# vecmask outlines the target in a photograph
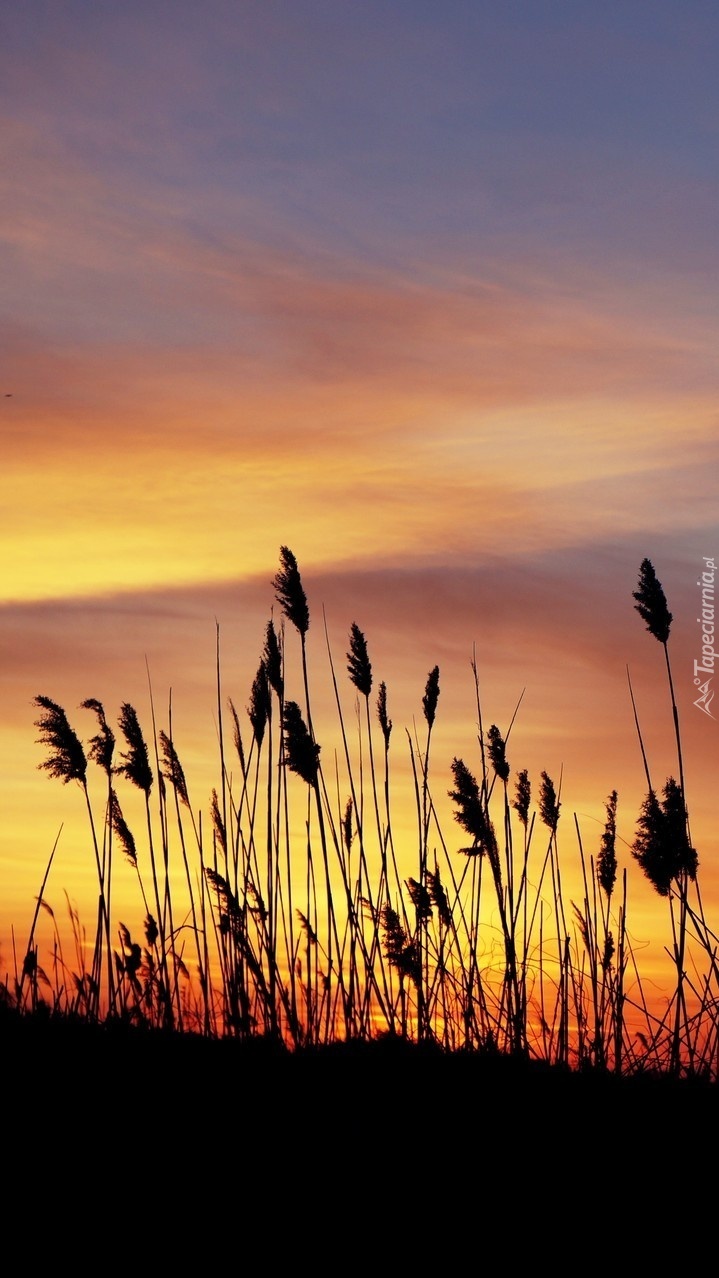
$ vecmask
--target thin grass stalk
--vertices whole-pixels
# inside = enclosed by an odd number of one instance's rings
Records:
[[[44,896],[50,872],[64,824],[61,824],[56,835],[44,873],[38,894],[25,950],[26,955],[35,952],[35,933],[39,916],[44,900]],[[18,1005],[22,1004],[24,984],[26,974],[24,962],[18,981],[17,972],[17,961],[15,961],[15,974],[16,998]],[[13,950],[14,948],[14,929],[13,931]]]
[[[479,962],[482,856],[466,856],[462,874],[458,882],[433,802],[430,809],[434,818],[437,833],[451,880],[453,892],[450,918],[454,947],[460,968],[462,995],[461,1019],[464,1026],[464,1047],[469,1049],[478,1045],[485,1047],[489,1033],[489,1012]],[[468,875],[470,880],[469,893],[469,911],[465,911],[461,895],[462,888]],[[467,945],[462,945],[454,914],[458,914]],[[474,992],[475,981],[477,987],[476,996]],[[476,1007],[480,1009],[478,1019]]]
[[[470,932],[461,895],[461,888],[468,872],[470,860],[475,870],[478,857],[467,857],[459,883],[456,877],[453,866],[432,799],[430,798],[430,813],[434,821],[437,834],[451,881],[453,894],[451,906],[447,904],[447,925],[452,939],[450,950],[445,952],[449,959],[450,954],[455,954],[460,973],[460,986],[464,991],[461,1018],[468,1033],[471,1025],[474,1025],[481,1041],[483,1034],[482,1025],[477,1023],[474,1015],[469,1012],[467,1005],[474,1000],[471,992],[475,973],[478,981],[478,1001],[481,1008],[486,1010],[486,1002],[482,988],[481,974],[477,960],[478,947],[470,941],[467,947],[470,957],[470,963],[475,962],[476,968],[474,973],[468,969],[458,927],[455,921],[455,914],[458,914],[465,936]],[[439,869],[435,854],[435,876],[439,881]],[[470,888],[470,905],[474,899]]]
[[[380,882],[380,895],[376,904],[373,900],[371,878],[367,861],[364,835],[363,800],[362,742],[360,733],[359,743],[360,757],[360,778],[359,793],[355,782],[340,696],[323,609],[324,626],[328,658],[349,782],[351,798],[356,821],[359,850],[359,868],[360,884],[364,879],[373,927],[372,941],[368,950],[358,912],[354,906],[349,878],[343,872],[343,880],[352,926],[353,946],[358,945],[362,953],[365,971],[374,988],[383,1014],[391,1027],[391,999],[379,933],[379,914],[381,907],[382,878]],[[383,846],[372,745],[371,718],[369,703],[369,694],[371,690],[371,666],[365,673],[366,682],[355,683],[360,689],[365,702],[371,781],[380,847]],[[386,851],[383,856],[383,874],[386,866]],[[362,635],[355,626],[353,634]],[[380,973],[379,979],[376,974],[377,965]]]
[[[160,740],[163,746],[165,763],[168,769],[164,779],[171,784],[174,796],[176,820],[184,869],[188,892],[193,936],[195,944],[201,995],[203,1002],[203,1023],[207,1033],[209,1029],[209,1005],[207,979],[207,971],[204,960],[202,934],[198,921],[198,917],[181,812],[181,803],[186,807],[190,817],[197,846],[200,853],[200,876],[204,879],[204,870],[201,853],[201,842],[195,817],[190,803],[186,780],[174,746],[172,722],[172,698],[170,693],[168,708],[168,736],[160,732]]]
[[[435,665],[428,675],[423,698],[423,709],[427,730],[424,756],[419,755],[421,763],[421,816],[419,877],[420,893],[426,890],[430,812],[429,789],[429,776],[431,743],[439,693],[439,667]],[[416,926],[419,951],[419,966],[421,981],[418,991],[418,1018],[420,1039],[431,1035],[431,1028],[426,1021],[427,1011],[425,1004],[426,989],[429,983],[427,918],[422,912],[416,910]]]
[[[254,737],[248,755],[244,747],[239,717],[231,698],[228,704],[233,718],[235,745],[240,768],[241,786],[239,798],[235,800],[232,789],[231,778],[227,778],[227,791],[232,819],[231,858],[229,862],[228,880],[237,917],[236,927],[228,934],[230,949],[231,1014],[235,1032],[245,1036],[249,1031],[251,993],[253,985],[252,964],[248,947],[248,896],[258,874],[254,844],[254,817],[257,788],[257,780],[252,788],[250,780],[255,744]],[[247,835],[243,821],[243,812],[247,820]],[[252,856],[255,855],[255,873],[252,869]],[[255,774],[257,775],[257,760],[255,760]]]
[[[121,708],[120,724],[129,748],[123,765],[120,769],[141,791],[144,797],[146,826],[157,922],[160,963],[158,991],[161,1007],[162,1022],[165,1028],[172,1029],[175,1024],[175,1010],[172,1003],[172,987],[169,960],[167,906],[170,899],[167,860],[166,813],[163,798],[164,782],[158,781],[159,818],[165,877],[161,897],[150,801],[153,778],[147,759],[147,750],[134,708],[127,702]],[[160,776],[154,699],[149,669],[146,662],[154,750],[157,775]],[[173,936],[173,927],[170,919],[169,936]]]
[[[277,597],[287,618],[291,621],[300,636],[302,681],[303,681],[307,730],[311,742],[316,746],[316,739],[312,720],[306,638],[310,620],[307,602],[296,560],[289,548],[283,545],[280,550],[281,566],[273,581]],[[309,783],[314,793],[324,870],[327,917],[327,987],[325,1035],[329,1034],[329,1021],[334,955],[339,945],[330,871],[328,851],[321,792],[317,774],[319,768],[315,768]]]
[[[419,978],[417,988],[418,1033],[420,1042],[425,1036],[424,969],[425,956],[421,932],[422,924],[416,908],[413,933],[415,943],[418,947],[419,962],[418,969]],[[425,842],[423,805],[417,767],[411,736],[407,730],[414,789],[418,826],[419,868],[420,884],[422,880]]]
[[[328,996],[325,1005],[329,1014],[334,949],[338,947],[338,943],[327,845],[322,808],[322,801],[319,785],[316,778],[311,786],[315,799],[324,869],[327,916],[327,944],[326,951],[328,971],[326,992]],[[308,732],[312,741],[316,741],[312,720],[310,698],[306,640],[306,630],[302,629],[300,633],[301,649],[301,664]],[[329,1035],[329,1018],[325,1025],[325,1035]],[[308,823],[308,849],[309,847],[309,821]]]
[[[506,1009],[510,1052],[524,1054],[526,1046],[517,964],[515,907],[514,898],[513,848],[511,814],[508,791],[510,768],[506,758],[506,742],[509,732],[503,739],[496,725],[492,725],[489,730],[487,740],[488,751],[494,771],[494,777],[490,786],[485,792],[485,818],[488,831],[493,831],[489,808],[489,802],[496,778],[501,780],[503,795],[504,858],[506,873],[506,887],[502,882],[501,869],[495,842],[490,854],[490,864],[492,869],[505,949],[505,964],[504,983],[506,987]],[[510,726],[510,731],[517,712],[516,708]]]
[[[298,1046],[302,1039],[296,981],[297,976],[296,957],[299,939],[295,937],[294,923],[295,909],[294,904],[288,787],[283,734],[279,734],[280,738],[278,745],[280,767],[278,788],[277,811],[278,833],[281,819],[285,857],[285,886],[287,899],[285,904],[285,893],[282,893],[283,914],[285,921],[284,932],[288,951],[293,1033],[294,1041]]]
[[[268,700],[267,717],[267,751],[265,809],[265,832],[267,908],[267,922],[269,965],[270,1030],[273,1039],[280,1036],[278,997],[278,973],[277,969],[278,947],[278,890],[279,858],[274,856],[275,842],[273,835],[273,771],[272,767],[273,741],[272,690],[270,689]]]
[[[598,971],[599,967],[597,929],[596,894],[594,890],[594,877],[592,872],[593,899],[590,906],[589,889],[585,854],[578,819],[575,811],[574,820],[580,856],[580,861],[584,891],[583,904],[583,912],[578,912],[585,950],[589,967],[589,978],[594,1030],[590,1055],[591,1062],[602,1068],[605,1062],[604,1039],[602,1017],[602,998],[600,993]]]
[[[295,916],[287,776],[284,735],[281,727],[277,735],[276,762],[270,752],[268,756],[268,821],[270,820],[271,778],[275,768],[277,776],[276,796],[272,840],[275,853],[275,895],[278,919],[281,919],[289,986],[288,1030],[293,1044],[298,1047],[303,1039],[299,1018],[297,988],[297,943],[295,939]],[[270,686],[270,719],[273,696],[277,699],[279,724],[283,725],[285,697],[284,690],[285,633],[283,624],[278,635],[271,619],[267,626],[264,658]],[[284,847],[284,863],[280,849]]]
[[[267,912],[262,893],[262,880],[266,880],[267,866],[263,875],[259,864],[255,829],[260,776],[261,745],[255,736],[251,744],[247,770],[249,776],[254,752],[254,773],[251,793],[247,795],[248,827],[246,843],[246,852],[243,859],[243,880],[242,889],[243,911],[246,930],[248,926],[248,915],[253,917],[258,940],[260,961],[263,966],[266,962],[269,978],[273,967],[267,932]],[[270,1032],[274,1017],[270,1007],[264,1006],[263,1011],[263,1022],[266,1032]],[[249,906],[250,897],[256,902],[253,908]]]

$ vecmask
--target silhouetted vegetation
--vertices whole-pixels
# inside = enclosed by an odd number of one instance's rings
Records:
[[[421,701],[425,736],[406,734],[416,806],[417,850],[397,849],[393,830],[387,685],[375,685],[367,638],[354,620],[349,628],[346,673],[357,695],[357,740],[350,744],[331,652],[329,658],[340,737],[329,777],[313,724],[306,646],[311,616],[295,556],[284,546],[273,586],[284,622],[267,624],[264,647],[249,694],[246,726],[231,700],[223,705],[218,657],[218,722],[229,707],[233,736],[232,763],[221,731],[218,780],[206,810],[195,807],[173,737],[170,706],[167,727],[145,734],[133,705],[121,705],[117,740],[100,700],[83,702],[98,724],[86,747],[62,708],[45,695],[36,697],[38,742],[47,752],[38,767],[82,792],[97,875],[95,933],[86,944],[79,918],[70,910],[75,957],[66,959],[60,929],[45,895],[49,864],[20,968],[2,989],[3,1025],[39,1023],[195,1039],[240,1043],[273,1059],[374,1046],[473,1057],[624,1079],[641,1075],[716,1081],[718,1049],[716,940],[705,919],[698,891],[699,860],[690,838],[678,717],[667,648],[672,615],[649,559],[641,564],[636,608],[664,650],[676,736],[678,780],[668,777],[659,797],[650,780],[644,743],[636,721],[648,784],[632,851],[652,887],[669,903],[676,982],[662,1014],[648,1006],[627,931],[626,875],[616,860],[617,790],[606,799],[606,821],[596,856],[586,850],[576,817],[572,836],[581,869],[582,899],[565,901],[558,840],[563,818],[559,786],[542,770],[536,799],[527,769],[511,770],[507,729],[484,727],[476,675],[480,767],[470,768],[463,758],[430,766],[433,729],[440,709],[440,667],[431,667]],[[113,885],[118,852],[136,874],[143,918],[139,928],[113,916]],[[462,848],[450,848],[432,800],[437,774],[465,839]],[[285,653],[294,629],[300,645],[301,687],[294,700],[286,692]],[[140,792],[144,832],[131,831],[124,813],[122,786]],[[56,941],[49,959],[40,953],[35,933],[41,908],[53,918]],[[96,795],[87,778],[91,763],[104,779]],[[687,950],[692,945],[692,977],[687,976]]]

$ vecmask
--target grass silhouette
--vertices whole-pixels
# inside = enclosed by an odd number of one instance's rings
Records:
[[[232,701],[222,702],[218,630],[217,663],[219,774],[207,811],[195,806],[173,736],[171,703],[166,730],[157,728],[153,704],[147,737],[132,704],[122,704],[116,735],[99,700],[84,701],[98,728],[85,747],[62,707],[45,694],[36,696],[38,741],[47,753],[39,765],[51,778],[81,789],[97,876],[97,913],[90,943],[71,909],[74,960],[67,960],[46,887],[54,850],[45,873],[22,962],[0,990],[3,1034],[25,1044],[53,1032],[56,1044],[83,1042],[89,1054],[127,1043],[161,1053],[169,1040],[188,1058],[199,1046],[212,1054],[213,1070],[231,1057],[281,1071],[288,1062],[331,1060],[333,1070],[396,1070],[406,1078],[410,1060],[460,1075],[464,1060],[544,1080],[552,1070],[565,1079],[715,1083],[718,1072],[716,937],[705,919],[685,797],[680,728],[668,651],[671,614],[650,560],[641,564],[635,607],[665,651],[680,781],[668,777],[659,797],[652,784],[638,722],[648,790],[632,851],[651,887],[669,902],[676,985],[661,1016],[647,1005],[627,926],[626,871],[619,876],[616,853],[617,791],[606,799],[606,821],[597,857],[587,853],[574,817],[583,895],[580,901],[565,900],[558,834],[562,820],[561,787],[543,770],[535,799],[528,771],[511,772],[507,754],[511,728],[485,727],[474,662],[480,770],[455,757],[441,783],[465,840],[460,853],[450,851],[433,799],[437,769],[431,747],[441,690],[439,665],[429,670],[422,702],[424,728],[406,736],[416,810],[416,850],[397,849],[392,820],[391,737],[387,686],[375,685],[367,637],[352,621],[345,656],[347,677],[357,696],[357,741],[350,744],[332,651],[326,643],[341,746],[329,775],[314,727],[307,650],[310,614],[296,558],[283,546],[273,586],[283,621],[269,620],[244,722]],[[115,917],[113,889],[118,855],[136,874],[142,910],[141,929]],[[286,652],[299,641],[301,688],[295,700],[286,693]],[[35,935],[41,909],[54,919],[56,944],[48,960],[41,952]],[[132,833],[123,811],[134,789],[144,809],[144,834]],[[104,778],[99,802],[87,777],[92,764]],[[223,736],[227,712],[232,723],[232,758]]]

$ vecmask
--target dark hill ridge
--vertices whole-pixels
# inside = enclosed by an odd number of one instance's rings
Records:
[[[680,1236],[672,1223],[678,1208],[694,1230],[713,1217],[713,1164],[719,1136],[719,1088],[711,1082],[574,1073],[498,1056],[453,1053],[387,1040],[288,1052],[259,1039],[244,1042],[0,1014],[0,1053],[4,1106],[1,1195],[8,1221],[37,1199],[76,1260],[78,1238],[93,1264],[90,1240],[99,1220],[125,1246],[151,1228],[163,1272],[219,1264],[269,1248],[278,1266],[295,1269],[301,1256],[323,1275],[362,1263],[383,1273],[480,1268],[493,1256],[531,1265],[594,1250],[593,1232],[609,1222],[598,1251],[620,1245],[623,1266],[667,1263]]]
[[[595,1111],[629,1104],[636,1115],[679,1110],[685,1115],[719,1113],[719,1084],[698,1078],[673,1079],[665,1075],[636,1074],[621,1078],[601,1071],[574,1071],[502,1055],[477,1052],[446,1052],[437,1047],[384,1038],[288,1051],[266,1039],[212,1039],[196,1034],[134,1029],[110,1022],[95,1026],[71,1018],[6,1014],[0,1015],[0,1046],[6,1083],[77,1087],[99,1099],[110,1089],[118,1099],[143,1079],[143,1088],[158,1079],[196,1101],[207,1087],[221,1091],[229,1100],[233,1093],[269,1098],[277,1088],[287,1097],[351,1096],[354,1088],[378,1090],[401,1105],[403,1098],[434,1095],[441,1104],[461,1108],[463,1100],[490,1103],[493,1111],[524,1112],[530,1107],[550,1104],[571,1113],[585,1107]]]

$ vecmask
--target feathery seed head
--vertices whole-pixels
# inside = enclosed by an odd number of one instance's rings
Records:
[[[348,797],[342,822],[342,827],[343,839],[346,850],[349,856],[353,839],[353,802],[351,797]]]
[[[254,904],[249,906],[249,912],[261,923],[265,923],[268,918],[268,912],[261,894],[252,882],[248,882],[246,888],[247,894],[247,898],[252,900]]]
[[[606,805],[606,820],[597,861],[597,880],[609,899],[611,895],[615,884],[617,871],[616,842],[616,816],[618,797],[615,789],[610,795]]]
[[[423,698],[423,710],[426,721],[430,729],[431,729],[435,720],[437,705],[439,696],[439,668],[436,664],[430,673],[429,673]]]
[[[365,635],[353,621],[350,631],[350,650],[347,654],[349,675],[352,683],[363,696],[369,697],[372,687],[372,668],[369,658]]]
[[[111,827],[117,838],[128,860],[133,867],[137,868],[137,858],[135,840],[126,823],[115,791],[111,788],[109,804],[109,819]]]
[[[142,959],[141,947],[137,943],[131,942],[129,945],[128,951],[125,957],[125,969],[131,979],[136,976],[140,968]]]
[[[119,725],[129,747],[127,752],[122,754],[123,764],[117,768],[117,772],[124,775],[148,796],[153,783],[153,774],[150,767],[147,747],[139,723],[135,709],[128,703],[123,703],[119,718]]]
[[[233,739],[240,763],[243,776],[245,776],[246,771],[245,756],[240,723],[238,714],[235,706],[231,699],[228,699],[228,705],[233,721]]]
[[[283,713],[283,722],[285,757],[290,770],[298,774],[308,784],[315,784],[317,780],[320,746],[314,742],[305,724],[298,704],[293,701],[285,702]]]
[[[432,904],[430,895],[426,887],[414,878],[410,877],[405,881],[409,892],[410,899],[416,911],[417,919],[418,923],[430,921],[432,914]]]
[[[512,805],[517,812],[521,823],[526,829],[528,822],[528,817],[531,798],[531,786],[527,769],[517,772],[515,798]]]
[[[497,725],[490,725],[487,735],[488,750],[491,764],[496,774],[502,782],[507,783],[510,773],[510,768],[506,758],[506,747]]]
[[[546,772],[542,771],[541,776],[540,799],[539,803],[540,811],[540,816],[544,824],[555,834],[557,829],[561,804],[558,800],[553,782]]]
[[[318,945],[318,938],[307,917],[298,908],[296,911],[300,925],[302,931],[311,945]]]
[[[263,658],[269,683],[279,699],[283,700],[284,687],[282,669],[283,665],[281,643],[271,618],[266,628]]]
[[[668,896],[673,882],[685,874],[691,881],[695,879],[698,866],[697,853],[688,840],[686,809],[681,789],[671,776],[665,784],[661,802],[653,790],[649,791],[642,805],[637,824],[637,833],[631,851],[660,896]]]
[[[307,602],[295,556],[288,547],[282,545],[280,549],[281,567],[272,582],[278,600],[285,615],[304,637],[309,627],[309,612]]]
[[[211,816],[214,833],[217,840],[224,854],[226,855],[227,849],[227,838],[225,824],[220,810],[218,797],[216,789],[213,788],[211,798]]]
[[[400,962],[403,951],[407,943],[407,936],[401,925],[399,914],[387,903],[382,910],[382,925],[384,936],[385,954],[391,965],[398,967]]]
[[[115,743],[115,736],[107,722],[103,706],[97,699],[91,698],[81,702],[81,708],[92,710],[96,713],[99,724],[99,732],[90,739],[88,755],[110,776],[112,772],[112,765]]]
[[[164,770],[163,775],[167,782],[171,784],[179,799],[188,807],[190,806],[185,775],[174,745],[171,739],[161,729],[159,736]]]
[[[633,598],[637,601],[635,608],[645,622],[647,630],[660,642],[665,645],[668,640],[673,616],[668,609],[666,597],[650,560],[646,557],[641,564],[637,591],[633,591]]]
[[[237,897],[224,877],[210,867],[205,867],[205,875],[207,880],[214,888],[217,895],[220,918],[220,930],[223,935],[231,935],[238,939],[243,937],[245,930],[243,918],[243,912]]]
[[[590,931],[587,917],[577,905],[576,903],[572,902],[575,919],[579,928],[583,943],[588,951],[591,947],[590,936]]]
[[[37,742],[50,748],[50,754],[38,767],[67,784],[72,780],[78,780],[83,786],[86,781],[87,761],[81,742],[67,720],[65,711],[47,696],[37,695],[34,700],[43,712],[35,724],[40,734]]]
[[[421,980],[421,964],[417,948],[414,942],[408,939],[397,913],[388,903],[382,907],[381,922],[384,938],[385,957],[402,978],[410,978],[418,987]]]
[[[458,806],[458,810],[455,814],[455,819],[474,839],[479,851],[483,850],[483,845],[486,834],[486,821],[477,781],[461,759],[455,758],[451,765],[455,788],[448,792],[449,796]]]
[[[263,660],[259,666],[252,685],[248,713],[252,726],[254,737],[259,749],[262,745],[265,730],[271,711],[271,695],[266,666]]]
[[[436,907],[440,921],[447,928],[451,922],[451,913],[447,895],[441,881],[439,868],[436,864],[434,873],[427,869],[426,874],[429,894],[432,904]]]
[[[385,745],[385,749],[388,749],[390,736],[392,729],[392,721],[388,719],[387,710],[387,691],[385,682],[381,682],[378,689],[377,708],[378,717],[383,734]]]
[[[449,791],[449,796],[458,806],[459,810],[455,814],[455,819],[474,839],[473,847],[460,849],[465,855],[487,855],[496,879],[500,876],[499,857],[495,831],[483,804],[478,783],[461,759],[455,758],[451,764],[456,788]]]
[[[664,837],[664,825],[662,808],[654,790],[650,788],[643,802],[637,822],[637,832],[631,851],[660,895],[668,895],[673,875],[671,869],[666,866],[666,841]]]

